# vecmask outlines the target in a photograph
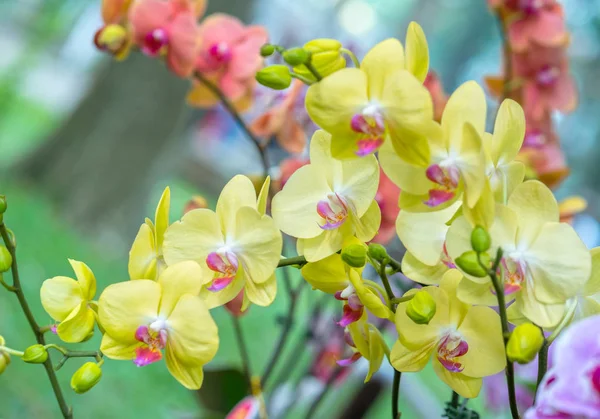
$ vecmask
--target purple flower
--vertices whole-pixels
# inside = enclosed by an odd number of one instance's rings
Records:
[[[525,419],[555,419],[570,418],[585,419],[600,418],[600,314],[577,322],[563,332],[551,348],[554,363],[552,367],[546,374],[538,390],[536,405],[526,412]]]

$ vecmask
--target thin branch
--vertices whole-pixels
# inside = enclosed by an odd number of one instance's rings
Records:
[[[233,322],[236,340],[242,361],[243,370],[247,380],[250,389],[252,389],[252,379],[250,361],[249,353],[248,348],[245,341],[239,318],[234,315],[231,316]]]
[[[225,108],[245,134],[249,138],[256,148],[260,156],[265,177],[269,175],[270,163],[266,151],[266,147],[251,131],[235,107],[217,86],[209,80],[205,78],[203,74],[199,72],[195,72],[194,77],[197,81],[205,85],[213,94],[219,98]]]
[[[497,272],[498,267],[502,258],[502,249],[498,248],[496,258],[491,270],[488,272],[497,297],[505,350],[506,354],[506,348],[510,335],[508,324],[505,299],[503,285],[498,277]],[[506,355],[506,359],[507,365],[505,370],[506,374],[508,392],[511,414],[513,419],[519,419],[518,404],[517,406],[516,396],[514,370],[514,364],[508,359],[508,355]],[[482,262],[478,255],[478,260],[480,265],[485,269],[488,269]]]
[[[0,223],[0,234],[8,250],[12,257],[12,263],[11,270],[13,281],[14,292],[18,300],[22,310],[35,336],[37,343],[45,346],[46,344],[43,332],[37,323],[23,292],[20,279],[17,262],[16,249],[12,240],[4,223]],[[63,394],[55,373],[50,356],[43,364],[47,374],[62,414],[65,419],[72,419],[72,409],[68,406]]]
[[[278,268],[288,266],[297,265],[302,266],[308,263],[304,256],[294,256],[296,257],[292,257],[281,259],[279,262],[277,266]]]
[[[392,390],[392,419],[400,419],[399,404],[400,385],[401,379],[401,372],[394,369],[394,376]]]

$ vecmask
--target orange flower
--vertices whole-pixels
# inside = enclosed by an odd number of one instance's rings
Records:
[[[199,4],[190,0],[140,0],[133,5],[130,11],[130,21],[132,28],[134,42],[139,45],[142,52],[152,57],[165,56],[168,67],[172,72],[181,77],[188,77],[192,73],[194,66],[194,61],[198,51],[198,41],[199,31],[196,23]]]
[[[208,80],[217,85],[226,97],[237,105],[237,109],[244,110],[251,105],[255,83],[254,75],[262,67],[263,60],[260,54],[260,48],[268,40],[267,30],[260,26],[246,26],[236,18],[225,14],[215,14],[206,18],[200,26],[199,35],[201,42],[199,51],[195,58],[195,69]],[[200,82],[195,82],[192,90],[188,96],[188,101],[191,105],[199,107],[211,107],[216,105],[219,100],[210,89]]]
[[[303,83],[299,80],[295,80],[281,101],[256,118],[249,127],[256,136],[266,138],[270,138],[274,136],[282,148],[288,152],[298,154],[304,151],[306,144],[306,137],[303,128],[294,115],[295,106],[303,90]]]

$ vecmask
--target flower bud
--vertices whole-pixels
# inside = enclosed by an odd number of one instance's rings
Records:
[[[288,67],[284,65],[272,65],[267,67],[266,67],[257,72],[255,77],[258,82],[263,85],[271,88],[275,90],[282,90],[290,86],[292,78]]]
[[[341,52],[342,45],[339,41],[331,39],[315,39],[305,44],[303,49],[311,53],[310,62],[312,65],[323,78],[341,69],[346,67],[346,61]],[[298,74],[312,81],[316,81],[316,79],[310,70],[303,65],[294,66],[294,71]]]
[[[11,268],[13,260],[11,255],[7,248],[3,245],[0,245],[0,274],[4,272],[6,272]]]
[[[310,52],[300,47],[295,47],[297,48],[292,48],[287,50],[282,53],[282,56],[285,62],[292,66],[297,66],[306,63],[310,58]]]
[[[386,249],[383,245],[376,243],[370,243],[368,247],[368,252],[371,258],[372,258],[378,261],[382,261],[387,258],[389,257]]]
[[[71,388],[78,394],[82,394],[88,391],[96,385],[100,380],[102,376],[102,371],[100,367],[96,363],[92,362],[87,362],[78,369],[73,375],[71,379]]]
[[[128,34],[125,27],[115,24],[110,24],[103,27],[96,33],[94,41],[97,48],[101,50],[110,52],[114,54],[118,53],[128,42]]]
[[[10,363],[11,362],[10,355],[4,352],[0,351],[0,375],[5,371],[7,367]]]
[[[7,207],[6,197],[4,195],[0,195],[0,214],[2,214],[6,211]]]
[[[520,364],[526,364],[532,361],[536,356],[540,350],[544,342],[544,337],[541,329],[531,323],[525,323],[516,327],[511,334],[506,347],[507,358],[512,362],[517,362]]]
[[[417,324],[428,324],[434,316],[436,312],[436,303],[432,296],[427,292],[422,290],[415,293],[412,299],[406,304],[406,315]]]
[[[472,276],[482,278],[487,276],[488,274],[487,270],[483,268],[480,264],[478,260],[478,256],[476,251],[467,251],[457,258],[456,257],[455,263],[458,267],[466,273]],[[481,253],[480,256],[482,262],[485,266],[489,266],[490,262],[490,256],[486,253]]]
[[[11,361],[10,356],[9,354],[0,350],[0,375],[4,372]],[[1,335],[0,338],[0,346],[4,346],[5,345],[5,341],[3,337]]]
[[[272,55],[275,51],[275,46],[271,44],[265,44],[261,47],[260,51],[260,55],[263,57],[268,57]]]
[[[29,347],[24,351],[22,358],[24,362],[34,364],[40,364],[45,362],[48,358],[48,353],[45,347],[41,344],[37,344]]]
[[[198,195],[191,197],[193,198],[189,200],[184,207],[183,212],[184,214],[195,209],[204,209],[208,208],[208,203],[205,198],[199,195]]]
[[[366,246],[359,244],[353,244],[346,247],[342,250],[341,256],[343,261],[351,267],[356,268],[360,268],[365,266],[366,262],[367,254],[367,250]]]
[[[489,234],[484,228],[480,226],[476,226],[474,230],[472,231],[471,236],[471,245],[474,251],[479,253],[485,252],[490,249],[491,243],[491,239]]]

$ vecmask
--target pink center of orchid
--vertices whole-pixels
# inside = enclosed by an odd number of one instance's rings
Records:
[[[217,42],[219,43],[212,44],[208,50],[208,54],[213,61],[220,64],[224,64],[229,62],[232,57],[232,52],[230,46],[225,42]]]
[[[504,284],[504,292],[506,296],[520,290],[525,280],[526,265],[520,261],[507,258],[503,258],[498,269],[498,274],[502,276]]]
[[[355,291],[354,287],[352,285],[348,285],[344,290],[335,293],[335,298],[342,301],[346,301],[343,308],[343,316],[337,324],[343,327],[345,327],[354,322],[360,319],[364,311],[364,307]]]
[[[544,6],[544,0],[518,0],[518,8],[524,13],[529,15],[537,14]]]
[[[355,154],[361,157],[372,153],[378,149],[383,143],[385,130],[385,121],[383,115],[377,107],[371,106],[365,108],[362,113],[353,115],[350,125],[353,131],[360,134],[360,138],[357,142],[358,149]]]
[[[168,36],[166,30],[161,28],[157,28],[146,34],[144,38],[143,44],[141,45],[141,49],[145,54],[153,57],[159,55],[163,49],[163,48],[167,46],[169,41]]]
[[[595,391],[600,395],[600,365],[597,365],[591,372],[590,378],[591,380],[592,385]]]
[[[545,66],[537,72],[536,76],[536,80],[539,86],[546,87],[552,87],[557,80],[560,74],[560,68],[553,66]]]
[[[459,358],[468,352],[469,347],[466,341],[456,332],[448,332],[440,341],[437,351],[437,359],[449,372],[461,372],[464,368]]]
[[[207,288],[209,291],[216,292],[221,290],[228,286],[234,279],[237,273],[239,264],[236,255],[232,252],[228,250],[218,252],[213,252],[208,255],[206,259],[207,266],[215,273],[214,279]]]
[[[523,144],[523,147],[536,148],[542,147],[547,142],[546,137],[542,131],[536,130],[531,130],[526,133]]]
[[[331,230],[339,227],[345,222],[349,214],[349,210],[348,205],[343,197],[336,193],[329,193],[326,199],[322,200],[317,203],[317,212],[322,219],[323,217],[324,223],[319,226],[325,230]]]
[[[135,333],[135,339],[144,344],[136,349],[135,354],[134,363],[139,367],[145,366],[158,361],[162,359],[162,354],[161,350],[165,348],[167,342],[168,334],[165,322],[159,319],[148,326],[145,325],[138,327]]]
[[[431,208],[442,204],[454,198],[460,181],[460,172],[456,166],[443,167],[438,164],[433,164],[427,168],[426,175],[429,180],[435,184],[433,188],[429,190],[429,199],[423,203]]]
[[[456,269],[456,266],[453,261],[451,257],[449,256],[446,245],[446,242],[444,242],[443,247],[441,259],[441,262],[449,269]]]

